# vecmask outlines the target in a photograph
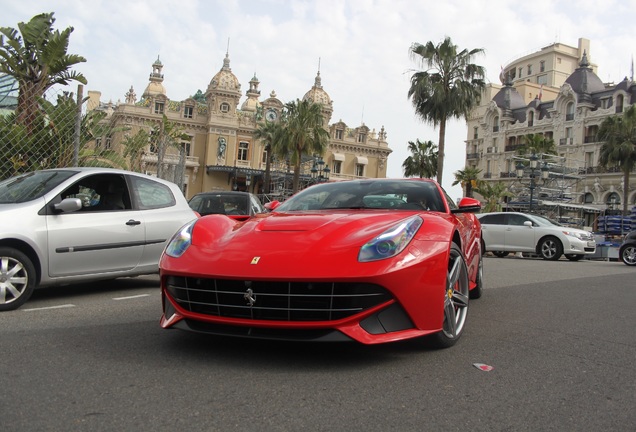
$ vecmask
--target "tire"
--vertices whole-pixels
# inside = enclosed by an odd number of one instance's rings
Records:
[[[619,257],[623,263],[629,266],[636,266],[636,244],[626,244],[621,247],[619,251]]]
[[[581,260],[584,256],[583,254],[566,254],[565,256],[568,260],[573,261],[577,261]]]
[[[509,255],[509,252],[501,251],[493,251],[493,254],[497,257],[501,258],[505,257]]]
[[[549,236],[543,239],[542,239],[539,245],[538,252],[541,257],[546,260],[550,260],[554,261],[559,259],[563,253],[563,248],[562,244],[558,238],[551,236]]]
[[[486,247],[482,237],[480,244],[481,248],[481,254],[482,256],[486,254]]]
[[[478,299],[482,297],[483,291],[483,259],[480,255],[479,261],[475,288],[469,291],[469,299]]]
[[[447,280],[444,298],[444,318],[441,331],[431,336],[431,343],[436,348],[447,348],[452,346],[458,341],[462,334],[468,312],[469,298],[469,281],[467,267],[463,256],[459,247],[453,242],[450,252],[447,273]]]
[[[35,287],[35,269],[33,264],[29,258],[23,253],[16,249],[4,247],[0,249],[0,311],[7,311],[16,309],[23,305],[31,296]]]

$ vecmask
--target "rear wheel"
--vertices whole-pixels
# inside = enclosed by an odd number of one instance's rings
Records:
[[[542,240],[539,246],[539,254],[543,259],[548,260],[558,260],[562,256],[563,252],[563,247],[560,241],[555,237],[549,236]]]
[[[627,244],[622,246],[619,251],[619,255],[624,264],[631,266],[636,266],[636,244]]]
[[[565,256],[568,260],[573,261],[577,261],[581,260],[584,256],[583,254],[566,254]]]
[[[25,303],[32,295],[35,285],[35,269],[30,259],[24,254],[18,250],[11,248],[0,248],[0,311],[5,311],[17,309]]]
[[[433,345],[438,348],[446,348],[455,344],[462,334],[468,311],[469,295],[469,281],[467,267],[459,247],[454,242],[451,248],[447,271],[447,281],[444,296],[444,316],[442,330],[431,337]]]
[[[493,254],[498,257],[502,258],[508,256],[509,252],[501,251],[493,251]]]

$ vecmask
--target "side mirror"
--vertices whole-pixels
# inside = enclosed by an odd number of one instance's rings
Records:
[[[67,198],[56,204],[53,204],[53,209],[55,213],[67,213],[77,211],[82,208],[82,201],[78,198]]]
[[[278,207],[281,203],[280,201],[276,200],[269,202],[264,204],[265,209],[268,211],[272,211]]]
[[[533,225],[531,221],[524,221],[524,225],[530,227],[534,226]]]
[[[460,200],[458,207],[460,208],[455,209],[451,209],[451,213],[475,213],[481,211],[481,202],[473,198],[465,197]]]

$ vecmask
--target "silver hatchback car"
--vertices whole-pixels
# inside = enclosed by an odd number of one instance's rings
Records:
[[[37,171],[20,175],[0,182],[0,312],[15,309],[27,302],[35,287],[101,280],[158,273],[158,260],[167,242],[181,226],[197,217],[177,185],[148,175],[121,170],[102,168],[65,168]]]

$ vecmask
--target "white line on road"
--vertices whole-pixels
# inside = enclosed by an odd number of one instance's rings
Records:
[[[75,305],[71,304],[66,304],[64,305],[52,306],[48,307],[36,308],[22,309],[23,312],[36,311],[53,309],[57,309],[75,307]]]
[[[114,298],[112,299],[117,301],[120,300],[125,300],[144,297],[150,296],[150,294],[143,294],[139,295],[131,296]]]

